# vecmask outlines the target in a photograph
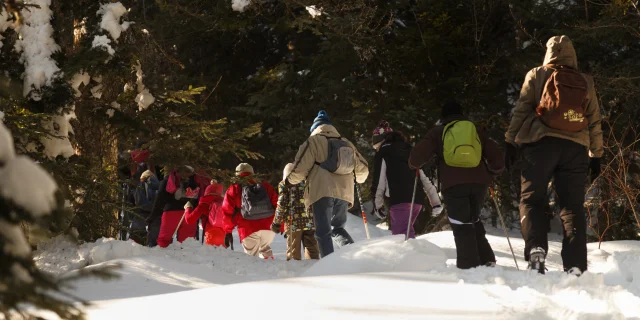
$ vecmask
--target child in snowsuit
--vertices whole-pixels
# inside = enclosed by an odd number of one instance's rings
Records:
[[[285,168],[283,174],[283,180],[278,184],[279,196],[274,220],[270,229],[276,233],[282,233],[283,222],[286,226],[287,244],[286,260],[301,260],[301,250],[304,246],[306,259],[319,259],[319,251],[317,242],[315,238],[315,230],[312,211],[306,209],[304,195],[305,183],[302,182],[296,185],[287,185],[285,182],[287,177],[291,172],[294,165],[290,162]]]
[[[408,161],[412,147],[407,142],[403,134],[399,132],[394,132],[386,121],[381,121],[373,133],[372,143],[376,153],[374,160],[374,172],[371,193],[375,195],[374,212],[379,218],[384,219],[383,207],[385,197],[389,199],[390,207],[391,228],[392,234],[406,234],[410,214],[411,219],[409,234],[409,238],[416,238],[413,226],[423,206],[426,193],[432,208],[432,214],[435,216],[440,214],[442,210],[441,202],[436,189],[424,173],[423,170],[419,170],[420,180],[424,193],[416,191],[412,215],[410,213],[414,182],[416,177],[416,171],[409,168]]]
[[[453,101],[445,104],[442,109],[442,124],[431,129],[423,140],[418,143],[412,151],[409,158],[409,167],[413,169],[421,168],[435,156],[437,160],[438,170],[442,185],[442,193],[449,217],[449,221],[452,229],[456,246],[457,260],[457,267],[461,269],[467,269],[484,265],[491,266],[495,265],[495,255],[486,237],[484,226],[480,219],[480,213],[486,198],[488,187],[493,181],[493,176],[501,173],[504,169],[504,161],[502,153],[497,144],[490,139],[482,130],[477,130],[462,113],[462,108],[457,102]],[[474,167],[465,167],[448,165],[444,155],[445,146],[443,136],[446,127],[450,131],[452,126],[459,126],[468,130],[472,127],[475,132],[468,132],[467,136],[477,135],[480,151],[473,147],[474,155],[481,155],[479,164]],[[468,149],[459,149],[466,154],[472,154]],[[448,145],[446,150],[450,150],[452,146]],[[454,143],[454,150],[458,149]]]
[[[154,173],[150,170],[145,170],[140,176],[138,185],[134,193],[134,200],[137,211],[132,220],[130,228],[130,238],[136,242],[143,245],[145,244],[147,236],[146,223],[145,219],[148,217],[151,212],[157,191],[159,187],[159,182]],[[155,244],[155,237],[153,241]]]
[[[236,169],[236,175],[240,181],[227,189],[222,206],[224,214],[225,248],[233,245],[232,231],[237,226],[241,244],[247,254],[267,259],[273,259],[273,253],[270,246],[276,234],[270,228],[273,221],[278,195],[271,185],[266,180],[259,183],[252,178],[254,172],[253,167],[243,162]]]
[[[181,242],[190,237],[195,237],[197,226],[196,224],[189,224],[185,221],[179,222],[183,219],[184,209],[187,202],[191,201],[193,205],[197,204],[199,189],[194,177],[194,169],[188,166],[182,166],[172,171],[160,184],[158,193],[156,197],[151,214],[146,221],[151,225],[159,219],[161,219],[160,230],[157,240],[157,244],[161,247],[166,247],[172,242],[172,238],[176,228],[180,225],[178,232],[178,241]]]
[[[223,186],[215,181],[212,181],[210,185],[206,187],[203,197],[200,198],[197,207],[194,209],[190,201],[185,204],[185,220],[189,225],[193,224],[197,224],[198,220],[201,216],[206,217],[203,219],[204,239],[206,244],[214,246],[224,246],[224,240],[225,236],[224,227],[224,214],[222,210],[223,197],[222,196]]]

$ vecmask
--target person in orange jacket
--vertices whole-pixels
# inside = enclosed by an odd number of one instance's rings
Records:
[[[241,163],[236,169],[236,175],[240,181],[230,186],[225,195],[222,207],[224,215],[225,247],[232,247],[233,242],[232,231],[237,226],[241,244],[247,254],[261,257],[265,259],[273,259],[273,253],[270,246],[276,234],[270,229],[273,221],[278,198],[277,192],[267,181],[257,182],[252,178],[254,171],[252,166],[246,163]]]
[[[204,237],[205,242],[207,245],[218,246],[224,246],[225,231],[224,230],[224,214],[222,210],[223,198],[222,194],[223,186],[214,180],[206,188],[195,210],[189,201],[185,206],[185,221],[189,224],[196,224],[198,220],[201,216],[207,218],[203,221]]]

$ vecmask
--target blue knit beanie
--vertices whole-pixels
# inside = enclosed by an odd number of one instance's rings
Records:
[[[332,123],[329,118],[326,112],[327,111],[321,110],[318,114],[313,123],[310,129],[310,132],[312,132],[318,127],[325,124],[332,125]]]

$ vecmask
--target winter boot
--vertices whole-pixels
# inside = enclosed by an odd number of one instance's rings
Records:
[[[577,267],[573,267],[565,271],[569,275],[573,275],[577,277],[580,277],[582,275],[582,271]]]
[[[539,273],[541,274],[545,274],[545,257],[546,253],[545,250],[539,247],[534,247],[536,248],[532,248],[530,252],[529,263],[528,269],[531,270],[535,270]]]
[[[484,266],[493,268],[494,267],[496,266],[496,262],[492,261],[485,263]]]

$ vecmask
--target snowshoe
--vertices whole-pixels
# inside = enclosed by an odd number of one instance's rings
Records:
[[[529,266],[528,265],[529,270],[535,270],[540,274],[545,274],[546,269],[545,268],[545,255],[546,253],[544,249],[537,247],[532,249],[531,249],[530,253]]]
[[[483,265],[487,267],[492,267],[492,268],[496,266],[496,262],[492,261],[488,262]]]

